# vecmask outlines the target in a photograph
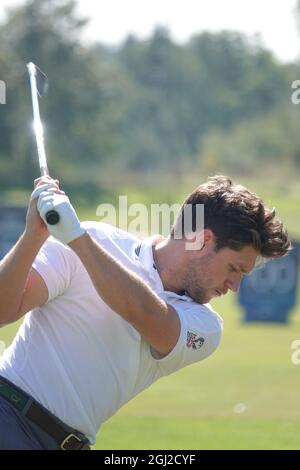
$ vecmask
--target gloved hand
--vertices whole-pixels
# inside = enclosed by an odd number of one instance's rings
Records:
[[[52,191],[57,191],[57,187],[51,183],[47,183],[36,187],[32,194],[32,199],[38,199],[37,208],[41,217],[47,226],[50,234],[62,242],[66,244],[70,243],[73,240],[84,234],[86,231],[81,225],[76,213],[67,196],[63,194],[57,194]],[[54,210],[59,213],[60,219],[56,225],[48,225],[46,221],[46,215],[49,210]]]

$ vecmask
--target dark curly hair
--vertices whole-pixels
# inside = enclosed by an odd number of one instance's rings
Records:
[[[196,204],[204,204],[204,228],[210,229],[216,237],[216,250],[227,247],[237,251],[241,250],[244,246],[251,245],[258,251],[263,258],[278,258],[286,254],[292,246],[288,236],[287,230],[283,227],[283,223],[275,217],[275,209],[269,209],[258,196],[241,185],[233,184],[229,176],[217,175],[208,178],[206,182],[197,187],[186,199],[171,231],[171,237],[174,238],[174,233],[184,233],[184,209],[188,203],[192,208],[192,231],[196,232]]]

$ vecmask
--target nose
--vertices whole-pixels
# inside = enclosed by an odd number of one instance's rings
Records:
[[[226,287],[230,289],[230,290],[234,292],[238,292],[240,287],[241,281],[241,276],[230,279],[226,283]]]

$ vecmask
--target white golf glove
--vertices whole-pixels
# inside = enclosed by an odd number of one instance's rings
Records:
[[[66,195],[58,194],[50,191],[56,189],[57,189],[53,184],[49,183],[49,184],[40,185],[34,190],[31,196],[32,199],[38,199],[37,208],[41,217],[47,226],[51,235],[65,244],[67,244],[84,234],[86,231],[81,225],[76,213],[69,199]],[[57,224],[53,225],[47,224],[46,215],[50,210],[55,210],[59,215],[60,218]]]

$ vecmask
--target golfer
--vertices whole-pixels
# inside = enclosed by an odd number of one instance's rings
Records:
[[[56,180],[46,177],[36,180],[28,211],[25,231],[17,243],[2,261],[0,267],[0,322],[2,326],[26,316],[13,342],[0,358],[0,449],[41,449],[86,450],[93,444],[101,424],[111,417],[120,407],[160,378],[210,356],[219,345],[222,332],[222,318],[213,311],[208,302],[215,297],[238,291],[242,276],[252,271],[259,259],[281,257],[287,253],[290,243],[283,225],[255,194],[224,176],[215,176],[208,179],[188,196],[168,238],[153,236],[142,241],[132,235],[107,224],[94,222],[80,223],[72,206]],[[189,245],[194,234],[195,249],[187,249],[187,237],[184,229],[184,208],[190,205],[193,209],[204,203],[204,226],[197,227],[196,220],[192,219],[192,231],[188,236]],[[59,212],[60,220],[57,225],[47,226],[44,222],[46,213],[53,208]],[[181,232],[183,237],[174,236]]]

